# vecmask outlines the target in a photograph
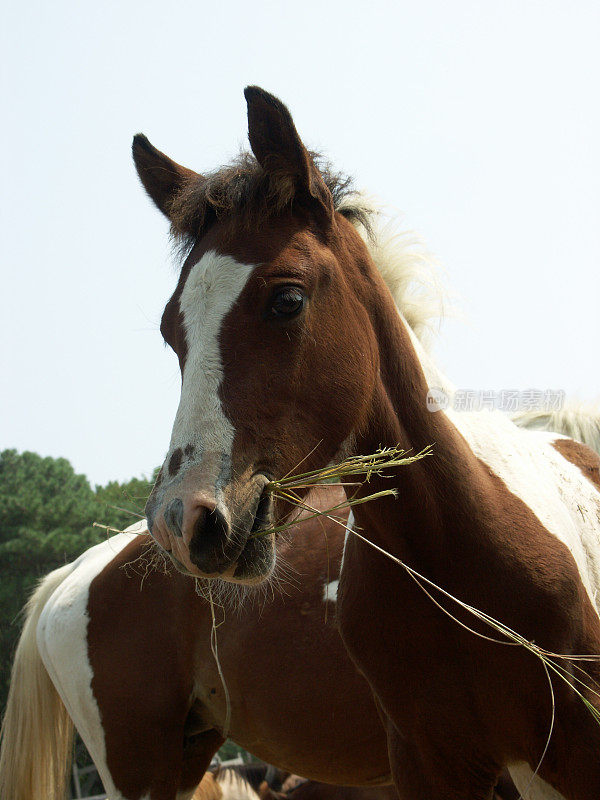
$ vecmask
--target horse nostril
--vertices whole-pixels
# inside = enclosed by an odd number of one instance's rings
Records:
[[[169,503],[164,513],[164,518],[167,525],[175,537],[182,538],[183,516],[183,501],[177,497]]]
[[[205,572],[218,572],[223,562],[228,560],[227,555],[228,543],[231,548],[232,543],[229,537],[229,526],[225,517],[219,509],[210,509],[202,507],[194,526],[194,531],[189,547],[190,560]]]

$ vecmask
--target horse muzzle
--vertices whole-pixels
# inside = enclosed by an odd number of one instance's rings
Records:
[[[266,480],[261,480],[252,487],[251,500],[233,512],[222,500],[218,500],[210,493],[203,492],[169,493],[175,495],[163,500],[156,509],[156,498],[151,497],[148,502],[147,509],[151,534],[168,555],[179,570],[195,577],[219,578],[235,582],[254,583],[268,576],[272,569],[273,536],[257,535],[268,526],[272,516],[272,499],[264,490]]]

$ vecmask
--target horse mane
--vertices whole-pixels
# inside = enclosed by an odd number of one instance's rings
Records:
[[[400,312],[426,349],[437,323],[444,315],[446,293],[439,281],[437,264],[414,233],[400,230],[395,221],[382,224],[383,215],[372,200],[354,189],[352,177],[333,169],[330,163],[317,153],[310,153],[332,196],[335,209],[353,224],[362,237]],[[171,234],[182,255],[189,253],[193,244],[214,221],[233,213],[240,214],[247,225],[276,215],[292,202],[289,177],[265,172],[251,153],[243,151],[233,162],[211,173],[189,179],[170,204]]]
[[[540,410],[522,411],[512,415],[512,421],[520,427],[559,433],[582,443],[586,445],[600,454],[600,403],[594,404],[579,402],[571,399],[562,409],[553,411]]]
[[[241,764],[222,766],[218,767],[217,776],[228,774],[236,777],[238,781],[242,781],[248,783],[256,792],[262,782],[266,780],[267,773],[269,769],[269,765],[262,763],[251,763],[249,764]],[[281,774],[279,769],[271,768],[278,778]]]
[[[403,229],[398,218],[387,217],[376,202],[363,193],[353,191],[345,194],[336,209],[352,222],[364,240],[372,259],[388,288],[399,311],[422,345],[428,350],[432,339],[447,311],[449,297],[440,277],[441,270],[437,261],[425,247],[420,237],[412,231]]]
[[[209,771],[204,774],[193,795],[192,800],[222,800],[223,794],[213,774]]]
[[[223,800],[255,800],[258,795],[257,789],[254,788],[251,778],[254,778],[253,772],[246,770],[242,771],[242,767],[251,766],[249,765],[237,765],[233,766],[219,767],[214,774],[215,780],[222,790],[223,796]]]

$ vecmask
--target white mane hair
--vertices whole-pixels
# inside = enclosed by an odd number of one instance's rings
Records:
[[[377,202],[363,193],[345,195],[335,208],[342,213],[349,212],[349,217],[364,240],[374,262],[389,290],[400,312],[424,348],[429,351],[434,335],[438,333],[441,321],[451,310],[449,295],[441,279],[441,267],[435,258],[426,248],[420,237],[412,231],[403,230],[399,219],[388,217]]]
[[[216,771],[215,775],[215,779],[222,791],[222,800],[258,800],[258,794],[244,777],[233,769],[225,767]]]
[[[399,311],[418,340],[417,353],[429,384],[445,390],[450,396],[454,388],[433,362],[429,353],[434,334],[438,332],[443,318],[457,312],[441,279],[441,267],[435,258],[428,252],[419,236],[410,231],[402,230],[397,219],[385,218],[380,207],[373,199],[362,193],[347,193],[336,205],[337,210],[347,215],[365,241],[374,262],[390,291]],[[556,411],[541,410],[521,412],[511,415],[511,419],[517,426],[527,429],[555,432],[583,443],[600,454],[600,402],[592,404],[570,400],[563,409]]]
[[[521,427],[530,429],[557,432],[585,444],[600,454],[600,402],[594,404],[581,402],[574,400],[569,400],[563,409],[555,411],[530,411],[520,412],[512,415],[513,422]]]

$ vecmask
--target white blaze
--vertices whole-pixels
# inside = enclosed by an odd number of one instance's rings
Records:
[[[218,393],[223,377],[223,367],[218,339],[224,317],[229,313],[243,289],[255,265],[241,264],[230,256],[208,251],[192,268],[184,286],[179,302],[186,336],[187,354],[183,375],[181,397],[173,428],[169,455],[177,448],[184,448],[188,443],[196,447],[194,461],[200,461],[204,453],[217,453],[231,457],[234,428],[223,412]]]

